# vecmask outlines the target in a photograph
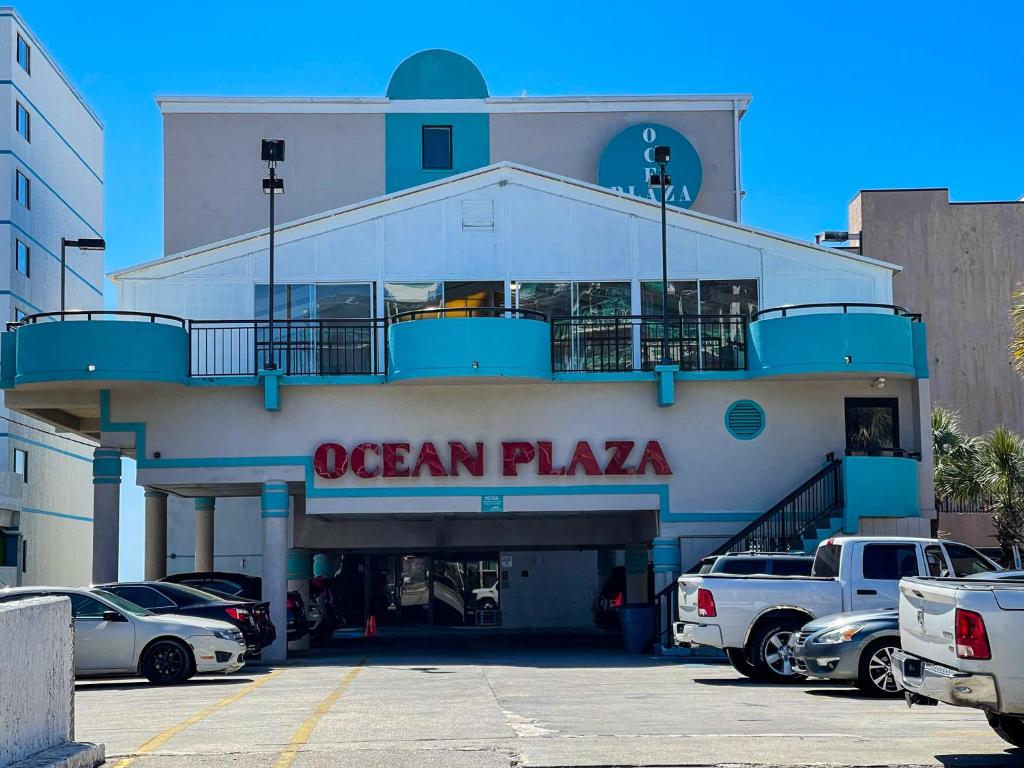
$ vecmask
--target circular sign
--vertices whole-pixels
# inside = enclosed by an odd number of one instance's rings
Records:
[[[659,173],[659,167],[654,161],[654,147],[665,145],[671,149],[670,160],[666,166],[666,172],[673,182],[666,187],[666,203],[688,209],[698,196],[702,180],[702,170],[700,158],[692,144],[677,131],[664,125],[645,123],[629,127],[614,137],[605,148],[600,159],[598,171],[598,184],[621,192],[660,203],[660,189],[649,184],[650,175]]]

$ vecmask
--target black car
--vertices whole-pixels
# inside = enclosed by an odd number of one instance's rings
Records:
[[[242,631],[249,654],[255,654],[273,642],[276,637],[276,630],[270,619],[269,606],[266,602],[223,597],[185,585],[158,581],[150,582],[122,582],[98,585],[105,590],[157,614],[176,614],[221,620],[233,624]]]
[[[262,578],[233,572],[208,571],[173,574],[165,577],[160,581],[186,585],[224,597],[248,600],[262,601]],[[290,590],[287,594],[287,641],[294,641],[306,636],[309,632],[308,621],[305,604],[299,592]]]

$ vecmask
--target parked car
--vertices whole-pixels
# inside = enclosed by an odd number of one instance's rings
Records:
[[[245,644],[242,632],[227,622],[213,619],[176,615],[159,616],[110,592],[98,588],[23,587],[0,590],[0,602],[42,596],[65,596],[70,599],[74,628],[75,671],[80,676],[117,675],[142,675],[154,684],[180,684],[197,673],[234,672],[244,665]]]
[[[499,581],[496,579],[490,587],[474,588],[472,592],[478,608],[482,610],[493,610],[497,608],[499,599]]]
[[[804,626],[795,636],[793,643],[794,667],[798,673],[812,677],[854,682],[864,693],[877,696],[902,696],[902,689],[897,685],[893,672],[893,653],[900,648],[899,617],[897,608],[881,609],[837,614],[817,619]]]
[[[614,566],[599,593],[594,611],[594,619],[597,628],[618,631],[620,628],[619,609],[627,602],[627,583],[625,566]],[[648,579],[648,594],[654,596],[653,568],[649,566],[647,575]]]
[[[792,553],[741,552],[704,557],[694,571],[699,574],[714,573],[753,575],[810,576],[814,557],[801,552]]]
[[[1001,738],[1017,747],[1024,748],[1024,657],[1021,653],[1021,639],[1024,634],[1024,571],[1019,570],[964,578],[907,578],[900,584],[899,621],[903,650],[896,654],[894,667],[897,683],[905,689],[908,704],[934,704],[938,702],[983,710],[990,725]]]
[[[899,578],[941,572],[964,574],[985,570],[999,570],[996,564],[968,546],[948,541],[894,537],[835,537],[822,542],[816,550],[811,577],[747,576],[721,574],[685,575],[679,578],[678,619],[673,629],[676,643],[688,645],[705,645],[725,650],[733,667],[743,675],[779,681],[791,681],[802,677],[793,664],[792,638],[808,621],[835,613],[893,607],[899,602]]]
[[[169,575],[159,580],[165,582],[183,584],[223,597],[262,602],[262,578],[245,574],[230,572],[211,571],[181,573]],[[289,642],[300,639],[308,634],[309,628],[305,604],[299,592],[290,590],[287,594],[287,638]]]
[[[246,641],[247,653],[256,655],[276,638],[276,630],[270,619],[269,603],[240,599],[225,598],[185,585],[158,581],[148,582],[119,582],[97,586],[159,615],[174,614],[218,619],[232,624],[242,631]]]

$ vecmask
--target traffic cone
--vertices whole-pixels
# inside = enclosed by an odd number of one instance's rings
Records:
[[[374,615],[370,615],[367,621],[366,627],[364,635],[367,638],[371,638],[377,636],[377,629],[376,620]]]

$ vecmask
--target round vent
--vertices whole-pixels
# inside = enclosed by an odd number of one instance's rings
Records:
[[[749,400],[740,400],[731,404],[728,408],[725,415],[725,423],[728,430],[735,438],[742,440],[749,440],[757,437],[765,428],[765,415],[763,410],[756,402]]]

